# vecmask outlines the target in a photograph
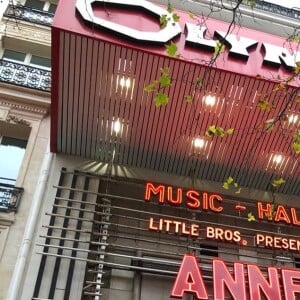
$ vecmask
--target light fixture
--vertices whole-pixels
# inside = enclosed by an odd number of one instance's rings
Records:
[[[273,162],[277,164],[277,165],[281,163],[283,159],[283,156],[280,154],[274,154],[273,158]]]
[[[119,83],[121,87],[124,87],[129,88],[131,84],[130,78],[126,78],[123,76],[122,78],[121,76]]]
[[[216,103],[216,96],[211,94],[207,94],[209,95],[205,95],[203,98],[204,104],[208,106],[214,106]]]
[[[113,122],[113,131],[117,134],[120,132],[121,128],[121,122],[118,120],[117,120]]]
[[[204,147],[205,145],[205,140],[201,138],[195,138],[193,141],[194,147],[200,149]]]
[[[297,123],[298,119],[298,115],[296,114],[290,114],[288,117],[288,121],[290,124],[294,124]]]

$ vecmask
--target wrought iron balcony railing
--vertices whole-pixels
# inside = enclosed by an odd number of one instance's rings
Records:
[[[21,197],[23,193],[24,189],[19,187],[15,187],[11,182],[14,182],[14,180],[0,177],[0,211],[16,211],[18,207]]]
[[[51,71],[26,65],[4,60],[0,60],[0,81],[14,84],[18,85],[50,92],[51,88]]]
[[[53,20],[54,14],[46,11],[43,11],[36,9],[24,6],[14,5],[9,5],[7,9],[4,14],[5,17],[17,19],[34,23],[47,26],[51,26]]]
[[[275,4],[259,0],[256,0],[254,9],[259,9],[268,12],[273,13],[279,15],[283,17],[287,17],[300,20],[300,10],[299,10],[295,8],[290,8]],[[243,3],[247,4],[247,1],[243,2]],[[249,3],[251,2],[249,1],[248,1]],[[300,8],[300,3],[299,6]]]

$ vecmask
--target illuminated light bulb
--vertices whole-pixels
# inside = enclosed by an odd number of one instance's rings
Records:
[[[130,80],[129,78],[125,79],[125,77],[123,77],[121,78],[119,83],[121,87],[124,87],[129,88],[131,83],[130,84]]]
[[[214,106],[216,102],[216,96],[212,95],[207,95],[202,99],[204,99],[204,103],[208,106]]]
[[[113,125],[113,129],[116,134],[120,132],[121,128],[121,124],[119,120],[118,120],[114,122]]]
[[[273,162],[277,163],[275,164],[280,164],[282,162],[283,158],[283,156],[279,154],[277,154],[273,156]]]
[[[199,138],[195,138],[194,141],[194,146],[197,148],[203,148],[205,144],[205,141],[203,139]]]
[[[288,118],[288,122],[291,124],[295,124],[298,120],[298,115],[294,114],[291,114]]]

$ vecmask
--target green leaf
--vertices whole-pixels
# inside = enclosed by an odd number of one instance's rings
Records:
[[[205,133],[206,136],[210,137],[214,135],[216,135],[216,127],[215,125],[211,125]]]
[[[226,181],[229,185],[230,184],[234,182],[234,179],[230,176],[229,176]]]
[[[269,103],[267,99],[261,99],[263,100],[259,100],[257,105],[261,110],[266,111],[270,111],[272,109],[272,105]]]
[[[156,89],[155,88],[157,81],[153,81],[153,82],[149,84],[144,87],[144,91],[148,92],[152,92]]]
[[[256,4],[256,0],[245,0],[242,2],[250,6],[251,9],[253,10]]]
[[[156,106],[158,107],[162,105],[166,105],[168,103],[169,99],[168,95],[164,93],[158,92],[160,93],[157,93],[154,99],[155,103]]]
[[[226,132],[228,135],[232,135],[234,131],[234,128],[230,128],[226,130]]]
[[[226,182],[224,182],[222,187],[227,190],[229,189],[229,184]]]
[[[209,129],[208,129],[211,133],[216,134],[217,130],[215,125],[213,125],[209,126]]]
[[[295,154],[300,154],[300,143],[293,143],[293,146],[292,144],[294,151],[297,153]]]
[[[167,25],[168,21],[171,20],[167,17],[168,16],[164,14],[160,16],[160,25],[163,30]]]
[[[191,95],[187,95],[185,96],[185,100],[187,103],[191,103],[193,99]]]
[[[225,45],[222,42],[218,41],[217,40],[214,50],[213,58],[217,58],[225,49]]]
[[[228,135],[229,135],[233,134],[234,130],[234,128],[230,128],[225,131],[222,127],[216,127],[215,125],[211,125],[205,133],[205,135],[209,136],[209,137],[213,136],[224,137],[226,133]]]
[[[171,43],[167,45],[166,46],[166,50],[167,48],[166,53],[171,57],[173,57],[177,56],[178,47],[177,46],[174,42],[171,41]]]
[[[250,6],[252,10],[253,10],[256,4],[256,0],[250,0]]]
[[[238,188],[236,192],[234,193],[236,194],[240,194],[241,192],[241,188]]]
[[[233,186],[236,190],[235,193],[238,194],[241,192],[241,187],[240,189],[238,183],[234,181],[234,180],[230,175],[225,181],[223,184],[223,188],[225,189],[229,189],[231,185],[232,186],[233,184]]]
[[[273,179],[272,186],[277,187],[283,184],[284,182],[285,184],[285,180],[281,177],[281,178],[274,180]]]
[[[297,61],[296,63],[296,67],[294,69],[295,74],[299,74],[300,72],[300,61]]]
[[[169,69],[167,68],[163,68],[165,69],[161,69],[162,74],[161,75],[159,79],[159,83],[161,86],[162,87],[167,87],[171,85],[171,79],[169,75]]]
[[[223,137],[224,135],[224,129],[220,127],[216,127],[216,133],[214,133],[218,136]]]
[[[286,82],[282,81],[274,87],[273,91],[277,91],[282,90],[287,88],[287,86]]]
[[[167,10],[170,14],[171,13],[173,12],[173,8],[171,4],[169,3],[168,2]]]
[[[299,132],[295,134],[293,138],[295,143],[300,143],[300,132]]]
[[[180,19],[180,16],[175,13],[173,13],[172,16],[173,21],[176,23],[178,23]]]
[[[251,221],[255,221],[255,218],[253,214],[251,213],[253,212],[249,212],[247,216],[248,217],[248,221],[251,222]]]
[[[298,131],[293,137],[293,141],[294,141],[292,145],[294,150],[297,153],[295,154],[300,154],[300,131]]]

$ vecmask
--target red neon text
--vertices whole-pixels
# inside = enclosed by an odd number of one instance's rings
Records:
[[[215,213],[219,213],[223,211],[223,207],[221,204],[223,200],[221,196],[216,194],[209,194],[206,192],[200,193],[195,190],[188,190],[184,193],[182,188],[177,188],[170,186],[160,185],[156,186],[151,183],[146,183],[145,198],[146,201],[151,201],[152,197],[156,195],[156,198],[160,204],[168,203],[171,205],[177,206],[184,205],[192,209],[197,209],[201,207],[203,211],[211,211]]]
[[[281,276],[282,288],[285,296],[285,300],[295,300],[300,294],[300,270],[292,269],[282,269],[280,278],[277,270],[275,267],[267,267],[268,279],[263,275],[258,266],[250,264],[245,264],[241,262],[237,262],[233,264],[233,268],[228,268],[223,260],[219,259],[213,259],[213,283],[214,299],[220,300],[224,300],[227,292],[231,295],[233,300],[247,300],[247,293],[251,300],[261,300],[263,295],[266,299],[273,300],[282,300],[281,293],[280,279]],[[193,255],[186,254],[183,259],[172,290],[171,297],[182,299],[185,294],[192,294],[199,300],[204,299],[208,299],[208,292],[202,276],[201,270],[196,259]],[[248,281],[245,275],[248,274]]]
[[[265,219],[265,217],[268,221],[281,222],[282,222],[286,224],[291,224],[293,225],[300,226],[300,221],[298,217],[297,212],[295,208],[286,208],[282,205],[278,205],[274,210],[274,206],[270,203],[266,203],[258,202],[257,205],[258,218],[261,220]]]

